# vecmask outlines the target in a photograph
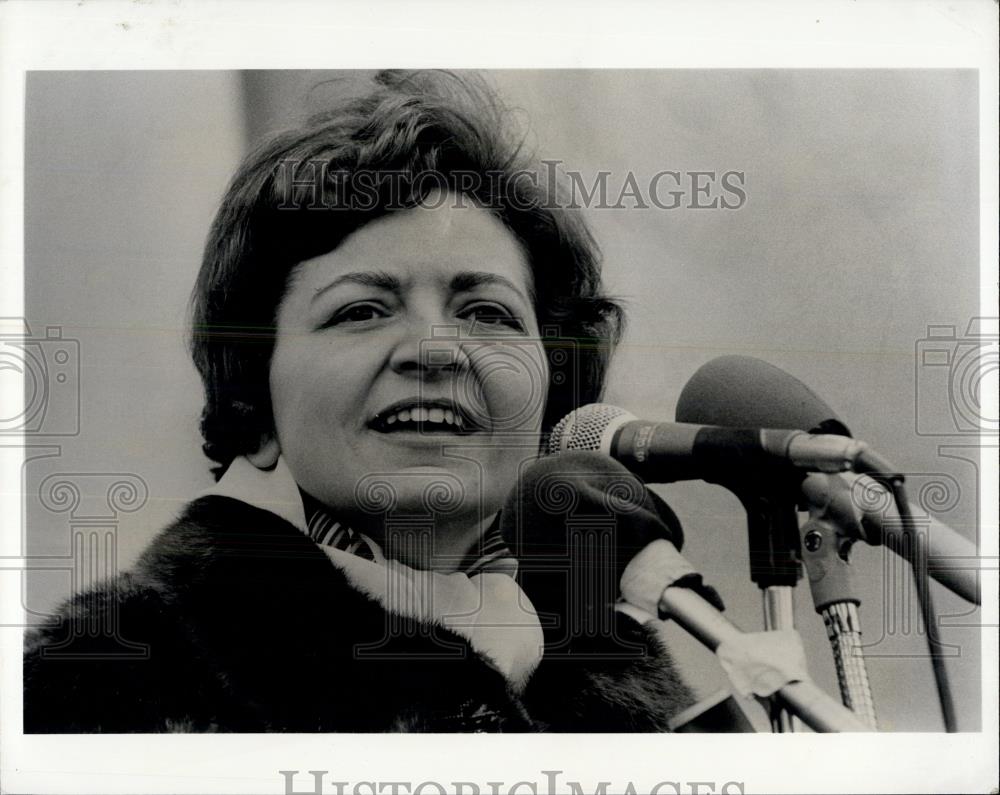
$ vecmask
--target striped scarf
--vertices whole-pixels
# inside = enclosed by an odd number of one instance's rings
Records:
[[[314,542],[350,553],[369,561],[384,563],[385,558],[379,545],[368,536],[340,522],[322,506],[304,494],[303,502],[308,514],[307,533]],[[487,529],[477,547],[470,551],[457,569],[469,576],[485,572],[504,573],[514,578],[518,569],[517,561],[504,542],[500,530],[499,514]]]

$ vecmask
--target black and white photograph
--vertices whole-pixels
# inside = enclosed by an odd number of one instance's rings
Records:
[[[383,41],[364,54],[371,10],[342,57],[308,50],[324,36],[263,2],[212,50],[205,43],[222,22],[167,3],[53,4],[123,52],[87,65],[14,47],[2,56],[4,107],[21,106],[20,121],[3,125],[0,451],[4,454],[3,791],[18,792],[957,792],[996,787],[997,399],[1000,360],[996,273],[996,64],[949,54],[957,42],[996,34],[995,3],[913,4],[915,42],[941,17],[939,55],[778,64],[764,59],[574,57],[572,41],[594,41],[581,24],[533,61],[528,37],[501,60],[422,52],[401,22],[397,54]],[[303,43],[281,36],[277,62],[248,45],[276,18]],[[15,2],[0,17],[4,42],[34,13]],[[822,5],[807,5],[791,27],[823,26]],[[463,54],[475,51],[471,30],[453,21]]]

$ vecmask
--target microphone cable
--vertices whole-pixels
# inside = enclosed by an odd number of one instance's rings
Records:
[[[911,567],[922,620],[927,634],[927,644],[946,732],[955,734],[957,727],[953,696],[942,653],[943,645],[938,637],[937,624],[937,614],[934,608],[932,595],[929,585],[929,558],[926,538],[916,527],[906,494],[903,477],[898,474],[880,476],[883,484],[890,489],[898,510],[904,536],[910,542],[903,556]],[[878,481],[879,476],[871,475]]]

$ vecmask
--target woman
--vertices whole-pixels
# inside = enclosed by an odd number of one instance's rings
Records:
[[[617,578],[602,577],[613,555],[578,554],[582,546],[563,543],[565,560],[553,562],[552,547],[530,542],[541,524],[565,536],[566,511],[546,502],[540,485],[570,488],[578,514],[602,513],[605,527],[628,521],[646,537],[681,538],[673,514],[615,464],[598,456],[571,456],[543,473],[534,462],[552,425],[573,408],[597,399],[623,318],[619,307],[601,294],[597,249],[581,219],[519,162],[519,147],[504,140],[505,111],[480,84],[447,75],[382,73],[372,91],[272,141],[249,156],[231,183],[212,228],[194,294],[192,352],[207,393],[201,428],[218,482],[155,539],[131,572],[65,606],[59,623],[29,637],[25,662],[25,730],[29,732],[220,731],[626,731],[666,730],[668,718],[692,701],[655,634],[615,608]],[[616,515],[607,496],[623,490],[631,496]],[[519,562],[506,546],[523,533]],[[517,522],[523,505],[532,506],[531,521]]]

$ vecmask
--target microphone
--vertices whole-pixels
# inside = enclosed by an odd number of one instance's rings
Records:
[[[500,530],[505,543],[518,559],[517,581],[538,617],[544,640],[543,660],[522,695],[530,710],[551,731],[664,731],[670,719],[696,701],[673,664],[668,650],[654,629],[645,625],[649,617],[623,601],[623,574],[633,560],[651,546],[682,546],[681,525],[668,506],[619,463],[595,452],[575,452],[532,460],[520,473],[500,512]],[[653,571],[650,577],[654,602],[673,575],[672,589],[700,596],[700,604],[724,608],[716,592],[691,568],[676,573]]]
[[[701,367],[688,381],[680,394],[675,415],[677,421],[732,427],[771,427],[807,430],[813,433],[827,433],[851,436],[851,432],[828,405],[801,381],[783,370],[765,361],[748,356],[730,355],[716,358]]]
[[[564,455],[543,457],[531,463],[521,474],[514,488],[508,495],[501,513],[500,531],[505,543],[518,559],[551,562],[567,557],[567,521],[573,518],[572,527],[586,532],[598,526],[611,532],[607,541],[614,543],[615,561],[606,555],[603,562],[615,569],[615,584],[629,561],[652,540],[660,538],[668,540],[679,549],[683,547],[683,531],[676,515],[664,501],[648,489],[619,463],[591,452],[574,451]]]
[[[844,435],[833,433],[812,434],[796,428],[768,427],[721,427],[717,424],[697,424],[685,422],[653,422],[639,419],[621,408],[604,404],[589,404],[570,413],[553,428],[548,445],[549,454],[581,450],[599,451],[613,458],[647,482],[666,483],[694,479],[726,484],[796,469],[833,473],[851,470],[867,451],[867,445]]]
[[[681,480],[698,479],[725,486],[739,498],[747,512],[750,543],[751,579],[760,587],[794,586],[801,575],[799,531],[795,509],[799,485],[806,473],[796,467],[834,473],[849,469],[866,447],[842,435],[814,436],[799,430],[737,429],[693,424],[643,421],[616,407],[592,403],[571,413],[555,426],[549,440],[550,453],[581,449],[597,450],[613,458],[647,482],[669,483]]]
[[[787,372],[765,361],[748,356],[730,355],[717,358],[702,366],[689,380],[679,396],[675,417],[678,422],[707,424],[729,427],[786,428],[806,431],[811,434],[831,434],[851,438],[851,432],[830,407],[805,384]],[[863,442],[863,447],[851,468],[858,472],[889,475],[897,471]]]
[[[794,376],[767,362],[751,357],[732,355],[717,358],[701,367],[686,384],[679,398],[676,415],[679,420],[724,425],[779,425],[818,433],[849,434],[847,427],[824,401]],[[885,507],[879,511],[866,510],[863,490],[855,495],[854,487],[861,476],[841,476],[833,478],[807,476],[803,483],[802,494],[814,505],[830,504],[849,521],[861,525],[860,537],[871,545],[883,544],[896,553],[908,552],[903,521],[887,493],[881,501]],[[978,572],[980,559],[975,544],[932,517],[929,521],[928,548],[929,575],[957,595],[974,604],[979,604]],[[875,484],[869,481],[864,487],[870,499]],[[893,470],[888,464],[872,468],[882,472]],[[872,460],[878,459],[868,450],[865,455]]]
[[[666,540],[679,550],[683,544],[683,529],[671,508],[618,462],[594,452],[576,451],[540,458],[525,468],[499,514],[502,539],[519,561],[518,582],[538,612],[548,648],[564,649],[606,637],[612,631],[610,622],[619,593],[621,576],[632,559],[655,540]],[[718,594],[694,572],[683,584],[694,589],[720,610],[723,606]]]
[[[725,643],[744,661],[742,668],[755,673],[770,662],[719,611],[724,607],[716,591],[676,552],[682,541],[680,525],[670,508],[617,461],[595,452],[572,451],[539,459],[525,469],[501,510],[501,534],[520,562],[518,581],[541,619],[549,677],[541,685],[546,692],[566,693],[559,707],[572,715],[566,730],[606,731],[617,710],[625,710],[630,731],[646,729],[634,714],[635,697],[604,704],[594,682],[610,676],[632,678],[672,714],[693,700],[673,671],[667,651],[639,628],[635,614],[619,608],[619,595],[645,614],[675,621],[713,651]],[[809,680],[781,682],[775,695],[816,731],[866,730],[847,708],[831,700]],[[578,669],[594,673],[581,678]],[[615,620],[625,614],[624,624]]]
[[[849,435],[849,431],[825,403],[800,381],[779,368],[752,357],[726,356],[715,359],[699,369],[684,388],[678,402],[676,415],[679,420],[698,422],[716,422],[741,426],[748,423],[776,424],[818,432],[829,431]],[[977,585],[966,577],[942,576],[945,572],[952,573],[954,569],[936,570],[928,565],[940,540],[923,539],[914,526],[911,508],[904,495],[903,474],[867,449],[855,469],[858,473],[870,473],[889,482],[899,514],[899,535],[885,533],[885,544],[902,555],[912,566],[922,617],[928,633],[927,639],[946,730],[955,731],[954,707],[941,654],[937,652],[938,642],[931,594],[926,584],[925,572],[965,598],[978,596]],[[953,586],[957,578],[960,587]],[[969,557],[976,558],[974,550]],[[974,579],[976,574],[967,572]]]

